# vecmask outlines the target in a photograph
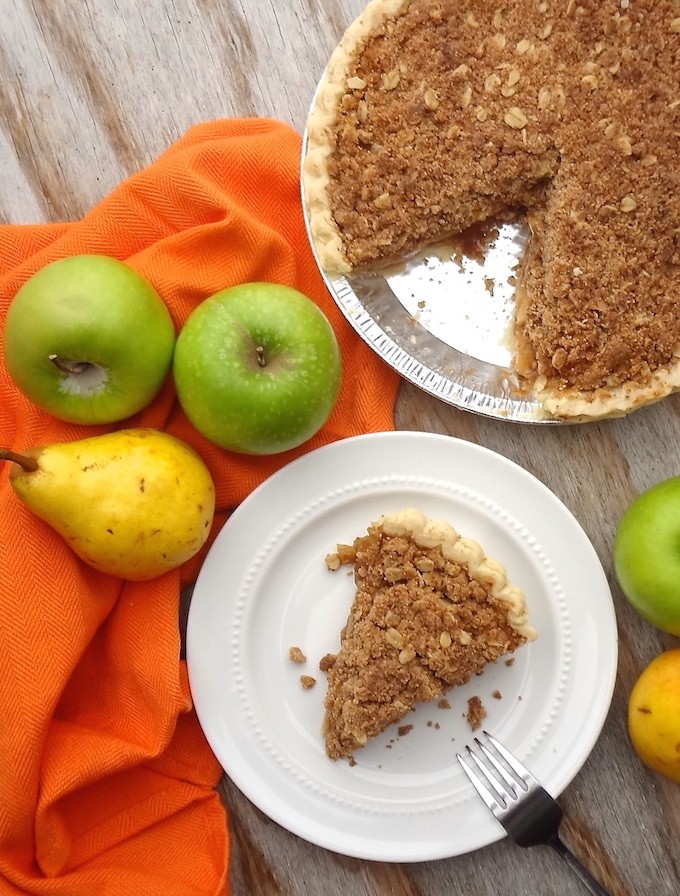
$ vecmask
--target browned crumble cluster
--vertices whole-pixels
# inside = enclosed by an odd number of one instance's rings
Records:
[[[328,672],[334,663],[336,659],[336,654],[326,654],[319,660],[319,667],[320,671],[324,672]]]
[[[481,726],[482,722],[487,716],[487,712],[479,696],[471,696],[467,702],[468,704],[466,717],[469,725],[474,732],[476,730]]]
[[[289,650],[289,658],[293,663],[298,664],[302,664],[306,662],[306,657],[302,650],[297,646],[292,646]]]
[[[628,381],[644,384],[655,370],[671,365],[680,342],[680,169],[677,163],[680,126],[680,5],[677,0],[522,0],[509,4],[479,0],[410,0],[396,19],[390,19],[364,43],[350,73],[333,136],[336,148],[329,160],[330,202],[350,265],[361,268],[392,260],[486,220],[526,213],[533,237],[520,274],[516,320],[517,370],[529,379],[544,378],[554,389],[588,391],[616,387]]]
[[[341,648],[328,670],[328,687],[325,703],[324,729],[327,755],[333,759],[347,757],[393,723],[399,722],[416,703],[434,700],[452,686],[465,683],[488,664],[521,645],[526,639],[507,622],[507,609],[492,596],[489,588],[472,579],[464,567],[446,559],[439,548],[423,548],[406,535],[387,535],[377,523],[351,545],[338,546],[342,564],[353,564],[357,591],[346,626],[341,635]]]

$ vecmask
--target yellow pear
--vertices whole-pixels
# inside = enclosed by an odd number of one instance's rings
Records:
[[[29,449],[22,454],[0,449],[0,459],[14,462],[9,478],[14,490],[25,506],[55,529],[81,559],[100,571],[131,580],[151,579],[181,564],[196,554],[208,537],[215,507],[215,489],[210,473],[201,458],[185,443],[161,431],[150,429],[129,429],[76,441]]]

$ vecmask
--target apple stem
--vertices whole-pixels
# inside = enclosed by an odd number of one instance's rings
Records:
[[[260,367],[264,368],[266,365],[266,360],[264,347],[259,344],[256,348],[257,362]]]
[[[37,460],[35,458],[12,451],[8,449],[0,449],[0,461],[6,460],[19,465],[26,472],[35,472],[39,467]]]
[[[91,366],[90,362],[84,361],[70,362],[64,361],[55,354],[50,354],[48,357],[51,362],[62,372],[68,374],[79,374]]]

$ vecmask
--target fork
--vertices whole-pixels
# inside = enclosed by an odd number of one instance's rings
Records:
[[[589,892],[598,896],[611,896],[581,863],[560,838],[559,829],[564,813],[554,798],[550,796],[532,774],[504,747],[485,730],[488,747],[479,738],[475,738],[476,752],[467,744],[465,758],[457,752],[457,759],[481,797],[514,842],[521,847],[548,845],[556,851],[579,878]]]

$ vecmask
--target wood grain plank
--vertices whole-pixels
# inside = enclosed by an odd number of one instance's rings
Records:
[[[142,5],[133,0],[73,3],[68,0],[24,0],[12,5],[0,37],[0,71],[3,83],[0,130],[8,147],[5,155],[19,165],[19,191],[10,202],[0,196],[0,214],[7,220],[61,220],[78,218],[122,179],[147,164],[195,123],[224,117],[265,116],[284,120],[302,132],[314,89],[339,32],[360,8],[358,3],[343,16],[341,4],[333,4],[330,12],[301,0],[289,3],[198,0],[148,0]]]
[[[313,93],[329,56],[347,25],[364,9],[362,0],[99,0],[18,0],[3,5],[0,33],[0,221],[59,221],[79,218],[128,175],[146,165],[195,123],[218,118],[256,115],[282,119],[302,132]],[[620,659],[616,689],[606,726],[586,764],[562,796],[569,815],[566,834],[618,896],[674,896],[680,889],[680,788],[644,769],[628,742],[625,720],[628,694],[644,665],[661,650],[679,643],[640,620],[623,596],[615,580],[611,554],[614,532],[624,508],[640,490],[680,471],[680,395],[620,420],[569,427],[514,425],[478,417],[449,406],[404,383],[395,413],[398,428],[444,433],[486,446],[530,470],[567,505],[591,540],[610,580],[620,633]],[[446,893],[516,896],[581,896],[583,890],[554,854],[544,849],[522,851],[503,840],[469,856],[407,865],[364,862],[336,855],[291,834],[265,816],[226,778],[220,789],[228,809],[232,841],[232,883],[234,896],[441,896]]]

